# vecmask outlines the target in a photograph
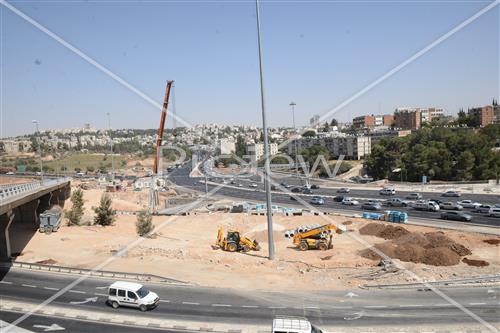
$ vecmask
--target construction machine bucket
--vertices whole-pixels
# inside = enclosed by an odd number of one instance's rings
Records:
[[[253,242],[254,247],[256,251],[260,251],[261,250],[261,246],[259,244],[255,239]]]

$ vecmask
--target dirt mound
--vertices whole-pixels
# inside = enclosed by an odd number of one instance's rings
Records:
[[[352,223],[352,221],[346,221],[341,224],[345,225],[351,225]]]
[[[391,258],[407,262],[422,263],[437,266],[449,266],[459,264],[461,256],[470,255],[471,251],[463,245],[456,242],[447,237],[443,232],[432,232],[428,233],[410,232],[403,227],[371,223],[360,229],[360,233],[372,235],[391,240],[384,243],[375,245],[375,248],[383,253],[377,253],[369,249],[362,250],[360,255],[368,259],[377,260],[383,259],[383,254]]]
[[[462,261],[468,265],[470,266],[481,267],[489,266],[489,262],[483,260],[479,260],[469,259],[465,257]]]
[[[482,241],[488,244],[495,245],[496,245],[500,244],[500,239],[487,239],[485,240]]]
[[[44,260],[38,261],[35,263],[49,265],[53,265],[57,263],[57,261],[53,259],[48,259]]]

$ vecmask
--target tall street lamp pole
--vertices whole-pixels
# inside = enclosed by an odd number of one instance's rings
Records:
[[[262,54],[261,40],[259,0],[256,0],[255,4],[256,6],[256,22],[258,45],[259,68],[260,80],[260,86],[261,104],[263,128],[264,144],[265,168],[264,186],[266,193],[267,218],[268,234],[268,242],[269,260],[274,260],[275,254],[273,235],[272,212],[271,193],[269,177],[270,176],[269,143],[268,139],[267,122],[265,108],[264,88],[263,77]]]
[[[297,178],[299,178],[298,167],[298,152],[296,131],[295,116],[295,109],[296,103],[292,101],[289,105],[291,106],[292,111],[292,115],[294,134],[294,144],[295,160],[295,164],[296,174]]]
[[[40,160],[40,170],[41,182],[42,184],[44,179],[43,174],[43,167],[42,156],[41,139],[39,129],[39,124],[37,120],[33,120],[32,122],[35,126],[36,133],[39,135],[38,143],[38,147]]]

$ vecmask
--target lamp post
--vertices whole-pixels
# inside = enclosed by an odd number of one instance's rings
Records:
[[[273,236],[272,213],[271,192],[269,179],[270,175],[269,145],[267,127],[267,122],[265,108],[264,88],[263,77],[262,54],[261,40],[260,23],[260,19],[259,0],[256,0],[255,4],[256,6],[256,22],[258,46],[259,71],[260,77],[260,85],[261,105],[263,129],[264,143],[265,167],[265,172],[264,185],[266,193],[267,216],[268,238],[268,242],[269,260],[274,260],[275,253]]]
[[[295,162],[295,168],[297,179],[299,178],[298,169],[298,152],[296,131],[295,116],[295,109],[296,103],[292,101],[289,105],[290,107],[291,105],[292,115],[293,124],[294,134],[294,142]]]
[[[115,172],[114,165],[113,146],[113,141],[111,135],[110,115],[110,114],[108,111],[107,115],[108,121],[108,129],[110,141],[111,163],[112,161],[112,179],[114,182],[114,176]]]
[[[43,170],[42,153],[41,142],[41,138],[39,137],[38,143],[38,147],[40,158],[40,169],[41,183],[43,183]],[[37,120],[32,120],[32,122],[35,126],[35,133],[36,133],[40,136],[39,128],[39,124]]]

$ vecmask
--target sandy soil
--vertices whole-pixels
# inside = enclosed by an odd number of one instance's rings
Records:
[[[37,180],[29,178],[23,177],[0,177],[0,185],[15,184],[19,184],[28,183],[36,181]]]
[[[322,290],[345,289],[365,284],[376,284],[414,282],[413,278],[406,272],[379,274],[378,261],[363,258],[358,253],[369,245],[386,241],[378,237],[359,235],[359,228],[370,222],[353,218],[346,234],[334,235],[334,248],[326,251],[314,250],[303,252],[297,250],[290,239],[284,238],[283,231],[307,224],[324,224],[325,220],[318,216],[287,217],[275,216],[274,221],[277,260],[271,262],[266,259],[267,251],[266,217],[241,214],[213,213],[186,216],[154,217],[154,223],[157,229],[156,237],[142,240],[137,246],[129,250],[126,256],[115,259],[103,269],[150,273],[186,281],[205,286],[283,290],[291,289],[302,290]],[[35,262],[51,259],[62,265],[92,268],[109,258],[115,253],[137,239],[135,228],[135,216],[119,216],[114,225],[109,227],[88,226],[72,227],[64,226],[56,233],[48,235],[36,233],[17,259],[21,261]],[[466,277],[498,273],[500,266],[499,245],[489,245],[482,241],[492,237],[451,231],[446,231],[447,236],[469,247],[473,252],[467,258],[487,260],[491,265],[484,267],[471,267],[462,262],[449,268],[402,262],[407,269],[428,280]],[[232,253],[211,249],[216,237],[218,224],[225,229],[238,229],[251,239],[257,239],[262,246],[260,252]],[[86,191],[85,196],[88,205],[96,205],[100,196],[92,191]],[[405,226],[408,230],[426,232],[436,230],[428,227]],[[117,194],[115,205],[125,205],[121,200]],[[335,218],[335,223],[343,223],[345,219]],[[141,203],[126,203],[132,207]]]

